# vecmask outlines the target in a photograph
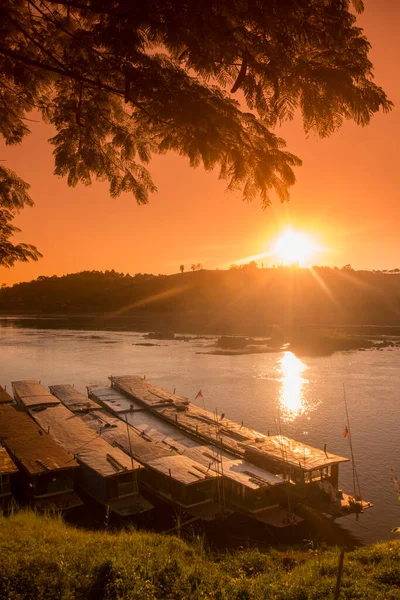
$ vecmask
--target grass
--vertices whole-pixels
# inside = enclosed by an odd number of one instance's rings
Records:
[[[286,600],[333,599],[339,553],[334,549],[307,552],[294,549],[284,552],[272,549],[266,552],[251,550],[213,556],[207,552],[200,538],[189,544],[175,537],[133,531],[114,533],[108,531],[90,532],[77,529],[64,523],[61,518],[37,515],[31,512],[21,512],[8,518],[0,517],[0,599],[5,600],[199,600],[244,600],[279,599]],[[345,555],[340,599],[387,600],[400,598],[400,542],[387,542],[359,549]]]

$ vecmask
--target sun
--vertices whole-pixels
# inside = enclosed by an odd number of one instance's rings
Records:
[[[288,228],[282,233],[276,241],[273,248],[273,254],[276,255],[279,262],[286,265],[291,265],[296,264],[302,267],[309,266],[308,262],[311,258],[313,254],[317,252],[319,248],[314,242],[311,237],[300,232],[293,231],[292,229]]]

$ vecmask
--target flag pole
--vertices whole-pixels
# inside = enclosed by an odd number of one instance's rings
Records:
[[[343,382],[343,389],[345,409],[346,413],[347,425],[345,431],[345,433],[347,429],[347,435],[349,439],[349,443],[352,461],[352,466],[353,466],[352,470],[353,482],[354,494],[356,498],[357,495],[357,488],[358,486],[358,495],[361,500],[361,493],[356,470],[356,466],[354,458],[351,429],[350,424],[348,410],[346,393],[345,389],[345,385]],[[357,480],[357,487],[356,485]]]

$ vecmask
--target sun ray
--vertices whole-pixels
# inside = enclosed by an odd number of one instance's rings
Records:
[[[322,289],[332,302],[334,304],[339,307],[339,304],[335,298],[334,297],[331,291],[323,280],[313,267],[312,268],[311,266],[310,271],[312,275],[318,283]]]

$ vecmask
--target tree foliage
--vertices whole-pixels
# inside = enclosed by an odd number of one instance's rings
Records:
[[[27,262],[29,260],[37,260],[41,255],[35,246],[22,243],[18,244],[13,244],[10,239],[19,229],[11,223],[17,212],[26,205],[32,206],[33,202],[28,193],[29,185],[24,182],[12,171],[0,165],[0,266],[7,267],[11,267],[17,261]]]
[[[227,181],[228,190],[239,190],[247,201],[259,196],[264,207],[270,203],[273,190],[283,202],[289,198],[288,190],[295,180],[293,168],[301,164],[300,159],[285,149],[285,142],[271,130],[301,112],[305,129],[326,137],[338,129],[346,118],[364,126],[379,109],[390,110],[391,104],[383,90],[373,82],[372,65],[368,57],[370,46],[351,11],[364,9],[361,0],[223,0],[216,1],[171,0],[2,0],[0,8],[0,88],[2,111],[0,134],[8,144],[20,143],[29,130],[26,124],[26,115],[34,109],[56,128],[56,133],[50,141],[54,145],[55,174],[66,177],[69,185],[74,186],[79,182],[88,185],[95,179],[108,181],[111,196],[131,192],[139,203],[145,203],[156,188],[147,166],[152,156],[172,150],[188,158],[192,166],[203,165],[205,169],[219,168],[220,177]]]

